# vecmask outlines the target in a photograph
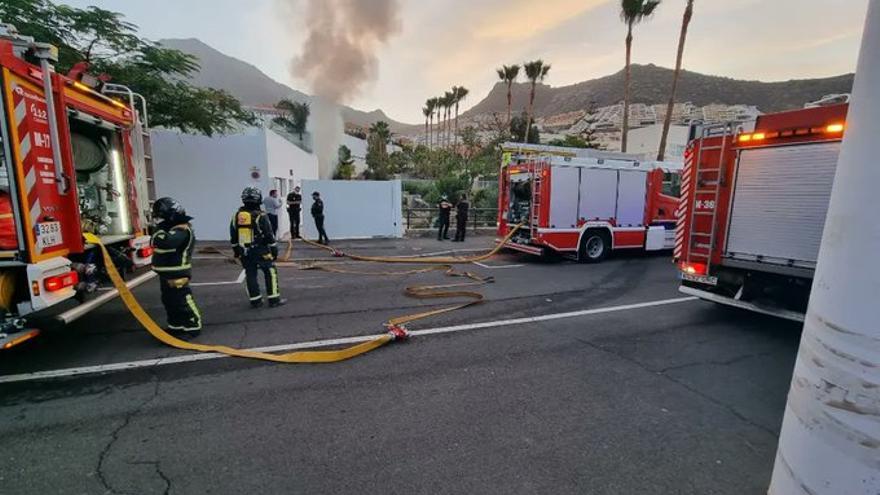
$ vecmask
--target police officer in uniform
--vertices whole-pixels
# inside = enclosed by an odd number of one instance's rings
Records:
[[[187,216],[183,206],[172,198],[164,197],[155,201],[152,208],[152,215],[156,228],[151,241],[153,248],[152,266],[160,281],[161,299],[167,314],[168,330],[173,333],[194,337],[200,333],[202,326],[201,314],[193,298],[189,284],[191,277],[191,262],[195,241],[195,237],[190,224],[191,217]]]
[[[443,240],[449,240],[449,229],[452,204],[448,201],[448,197],[446,195],[442,195],[441,200],[438,204],[439,216],[439,220],[438,241]]]
[[[258,272],[264,273],[267,297],[270,308],[284,305],[287,301],[281,298],[278,279],[278,272],[274,262],[278,256],[278,248],[271,224],[266,213],[261,210],[262,196],[260,190],[254,187],[248,187],[243,190],[241,197],[243,204],[233,217],[230,227],[230,238],[236,258],[241,260],[246,274],[246,284],[251,306],[256,309],[263,305],[263,298],[258,279]]]
[[[286,199],[287,203],[287,209],[290,220],[290,225],[291,239],[300,238],[301,209],[302,205],[302,196],[300,187],[296,186],[293,191],[288,194]]]
[[[318,231],[319,237],[317,242],[321,244],[327,245],[329,242],[324,226],[325,217],[324,214],[324,204],[319,192],[317,191],[312,193],[313,203],[311,207],[311,211],[317,231]]]
[[[466,194],[462,194],[460,199],[456,206],[456,231],[453,242],[464,242],[465,240],[468,217],[470,205]]]

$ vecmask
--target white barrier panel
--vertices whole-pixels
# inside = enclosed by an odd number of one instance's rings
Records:
[[[382,237],[403,237],[402,212],[402,186],[399,180],[381,181],[303,180],[302,184],[303,204],[303,224],[305,236],[310,239],[317,239],[317,233],[311,213],[312,192],[319,191],[324,202],[325,229],[330,240]]]

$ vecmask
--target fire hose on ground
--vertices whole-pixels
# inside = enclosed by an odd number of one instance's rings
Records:
[[[343,256],[356,261],[387,263],[425,264],[431,266],[396,272],[376,272],[352,270],[318,264],[308,265],[302,268],[338,273],[368,275],[407,275],[441,270],[448,276],[469,278],[469,282],[451,284],[407,286],[404,293],[411,297],[421,299],[454,298],[469,298],[469,301],[437,309],[391,318],[384,324],[388,331],[375,339],[342,349],[318,351],[302,351],[280,354],[253,351],[220,345],[200,344],[180,339],[170,334],[152,319],[137,300],[116,269],[110,253],[97,236],[86,234],[87,241],[100,247],[109,276],[127,309],[153,337],[165,344],[179,349],[201,352],[222,353],[230,356],[285,363],[325,363],[343,361],[368,352],[396,340],[404,340],[407,336],[405,325],[410,322],[465,308],[483,302],[484,296],[478,292],[461,288],[481,285],[495,281],[492,277],[482,277],[470,272],[455,271],[454,265],[486,260],[499,252],[503,246],[518,230],[518,225],[493,249],[482,255],[470,257],[434,257],[414,258],[367,256],[344,253],[334,248],[303,239],[305,243],[327,250],[335,256]],[[291,238],[285,257],[278,265],[289,266],[293,242]]]

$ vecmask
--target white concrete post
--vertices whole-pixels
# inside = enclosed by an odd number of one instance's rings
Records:
[[[810,301],[787,404],[769,493],[773,495],[880,495],[880,0],[870,0],[844,139],[837,169]]]

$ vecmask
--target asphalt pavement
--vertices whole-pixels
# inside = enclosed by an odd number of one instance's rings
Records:
[[[682,298],[667,254],[629,253],[592,266],[505,253],[482,264],[462,267],[496,281],[478,288],[487,298],[485,303],[410,324],[411,331],[431,330],[345,362],[319,365],[282,365],[236,358],[191,359],[192,354],[164,347],[143,331],[117,300],[66,328],[56,329],[35,342],[0,355],[0,492],[13,494],[188,493],[440,493],[765,494],[799,337],[799,325]],[[402,293],[406,285],[458,282],[437,272],[414,275],[350,275],[303,269],[310,261],[281,269],[281,289],[291,303],[279,309],[250,310],[241,285],[235,283],[241,269],[216,256],[203,255],[196,261],[194,290],[207,326],[198,341],[248,348],[271,346],[294,347],[303,343],[378,334],[387,318],[446,305],[447,301],[415,300]],[[371,254],[406,255],[487,247],[492,238],[480,237],[459,245],[425,239],[342,242],[342,250]],[[294,257],[358,270],[399,270],[405,267],[352,263],[297,244]],[[134,291],[157,321],[164,319],[154,281]]]

